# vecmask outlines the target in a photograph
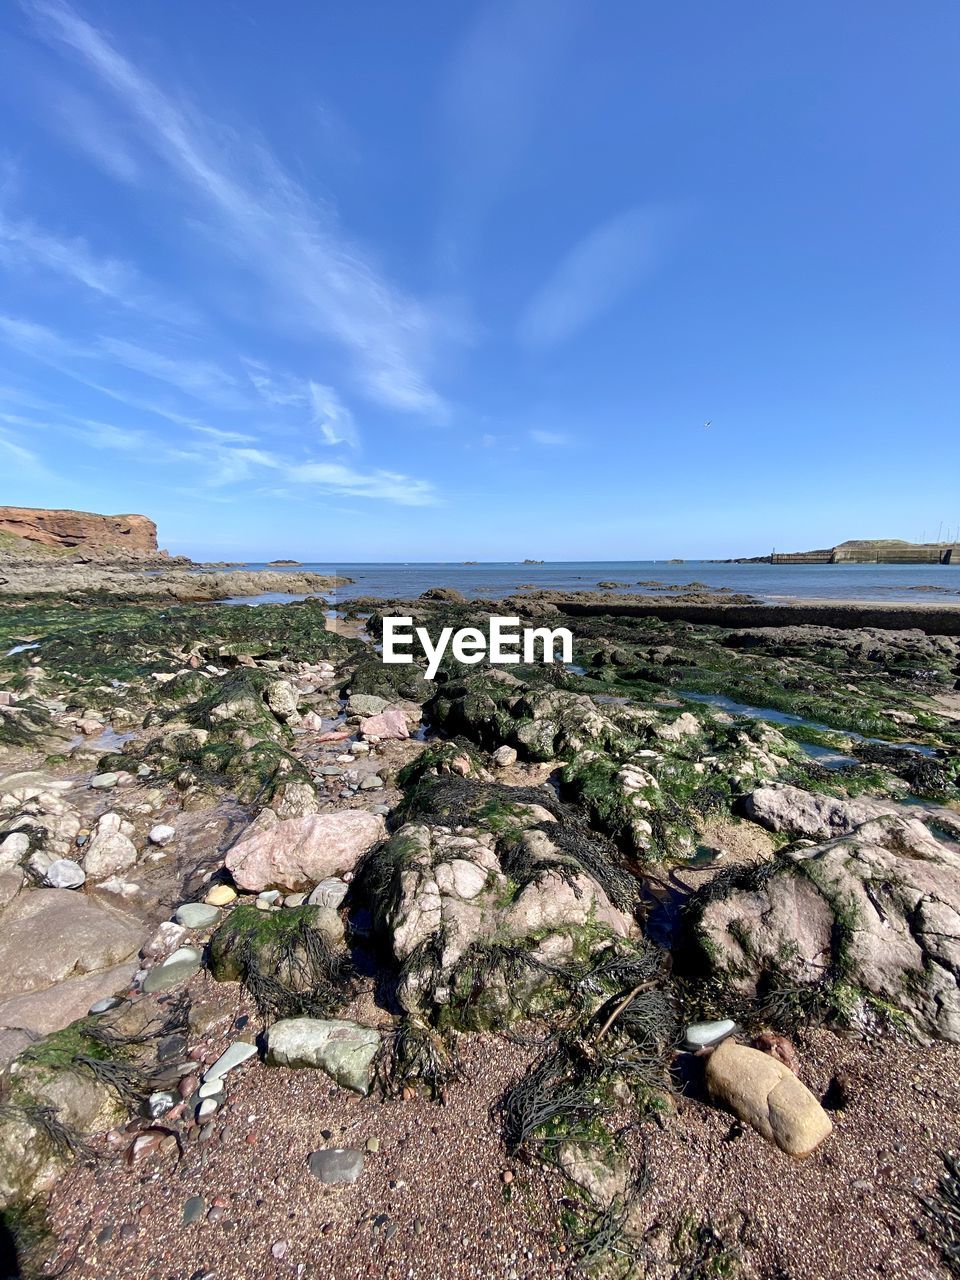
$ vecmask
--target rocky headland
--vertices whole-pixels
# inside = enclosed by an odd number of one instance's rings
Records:
[[[942,632],[852,625],[726,625],[600,609],[563,617],[564,600],[530,593],[495,606],[543,626],[570,625],[577,640],[572,665],[466,668],[448,656],[432,681],[418,664],[383,665],[375,649],[382,614],[401,610],[427,629],[485,625],[490,609],[441,587],[412,602],[357,601],[331,621],[321,600],[243,608],[9,589],[0,616],[0,1190],[25,1270],[121,1276],[546,1276],[933,1277],[951,1256],[957,1168],[941,1156],[960,1143],[960,638]]]
[[[187,557],[173,557],[158,548],[156,525],[143,515],[106,516],[74,511],[0,507],[0,597],[61,599],[82,603],[101,596],[123,601],[200,602],[261,595],[278,589],[275,572],[196,563]],[[350,582],[350,578],[307,572],[284,573],[283,591],[295,595],[319,594]],[[295,561],[275,561],[276,565],[296,565]]]

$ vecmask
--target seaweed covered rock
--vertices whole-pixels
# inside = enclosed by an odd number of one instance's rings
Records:
[[[414,662],[387,664],[372,656],[359,662],[350,678],[348,685],[350,694],[374,694],[389,702],[408,700],[419,703],[425,702],[436,691],[433,683],[427,680],[420,668]]]
[[[264,1018],[325,1017],[336,1011],[348,988],[351,966],[344,942],[344,925],[335,911],[328,907],[308,905],[266,913],[247,903],[233,909],[211,938],[209,950],[209,967],[216,981],[243,981]]]
[[[615,940],[636,938],[638,931],[632,912],[638,886],[617,864],[617,852],[584,828],[543,789],[521,789],[484,785],[469,779],[439,778],[421,783],[410,796],[407,823],[365,859],[358,871],[354,896],[369,905],[377,930],[387,943],[400,970],[399,994],[404,1007],[435,1017],[441,1008],[452,1022],[472,1026],[507,1022],[540,999],[557,1000],[559,967]]]
[[[883,816],[823,845],[788,849],[760,868],[735,869],[718,877],[690,904],[691,930],[712,973],[740,993],[774,1002],[789,997],[803,1009],[868,1024],[880,1017],[921,1034],[960,1042],[960,853],[936,840],[919,821]]]
[[[442,686],[430,707],[431,718],[446,731],[464,735],[490,751],[504,744],[529,761],[563,761],[563,783],[588,811],[592,821],[644,860],[680,860],[692,853],[702,821],[709,812],[730,807],[742,789],[777,777],[780,771],[803,756],[799,748],[770,726],[759,722],[730,724],[703,711],[702,715],[609,703],[599,706],[591,697],[563,688],[525,683],[512,675],[493,668],[455,679]]]
[[[239,887],[252,891],[273,888],[295,891],[310,889],[320,881],[352,870],[362,854],[385,838],[386,828],[382,817],[363,810],[343,810],[269,822],[262,814],[259,828],[234,845],[226,856],[225,864]]]

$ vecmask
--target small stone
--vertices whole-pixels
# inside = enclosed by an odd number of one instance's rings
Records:
[[[228,905],[234,901],[237,897],[237,891],[231,886],[223,883],[212,886],[205,896],[204,900],[207,904],[219,907]]]
[[[100,1245],[108,1243],[112,1240],[115,1228],[111,1225],[107,1225],[99,1231],[96,1237],[96,1242]]]
[[[206,1081],[200,1085],[197,1091],[198,1097],[202,1100],[210,1098],[218,1098],[222,1096],[223,1090],[222,1082],[218,1079]]]
[[[367,1151],[371,1153],[378,1153],[380,1150],[380,1138],[373,1136],[368,1138],[365,1145]]]
[[[150,970],[143,982],[142,989],[146,994],[166,990],[187,980],[199,972],[201,965],[201,953],[193,947],[181,947],[161,964]]]
[[[197,1090],[199,1086],[199,1077],[195,1074],[191,1074],[182,1077],[178,1085],[178,1092],[181,1099],[185,1100],[191,1097]]]
[[[302,892],[287,894],[283,901],[283,905],[287,908],[297,908],[301,906],[306,902],[307,894]]]
[[[107,773],[99,774],[91,778],[89,785],[92,789],[105,790],[113,789],[119,781],[119,773],[107,772]]]
[[[186,1202],[183,1209],[182,1224],[189,1225],[196,1221],[204,1214],[205,1208],[204,1198],[198,1195],[189,1198]]]
[[[119,1006],[123,1002],[117,997],[106,997],[97,1001],[88,1009],[88,1016],[96,1016]]]
[[[499,768],[505,768],[510,767],[517,762],[517,752],[514,748],[507,745],[502,745],[493,752],[491,758],[495,766]]]
[[[330,877],[320,882],[310,894],[307,900],[309,905],[317,905],[327,907],[335,910],[340,907],[348,891],[349,886],[342,878]]]
[[[214,923],[219,917],[219,909],[210,903],[189,902],[181,905],[174,914],[174,919],[176,923],[190,929],[202,929]]]
[[[167,1113],[176,1103],[178,1099],[177,1095],[168,1091],[158,1091],[150,1094],[145,1103],[144,1110],[148,1118],[157,1119]]]
[[[202,1121],[215,1114],[218,1108],[218,1101],[213,1097],[207,1097],[201,1101],[197,1111],[197,1118]]]
[[[152,844],[162,847],[169,843],[174,837],[176,833],[175,828],[168,824],[157,824],[148,832],[148,839]]]
[[[255,1045],[246,1041],[236,1041],[227,1048],[204,1074],[204,1083],[219,1081],[230,1071],[257,1054],[257,1050]]]
[[[332,1148],[321,1150],[311,1153],[308,1158],[309,1171],[322,1182],[329,1184],[355,1183],[362,1172],[364,1161],[364,1154],[361,1150]]]
[[[274,889],[261,891],[258,895],[257,901],[258,905],[262,902],[271,906],[279,902],[282,896],[280,890]]]
[[[281,1240],[274,1243],[271,1247],[271,1253],[274,1258],[278,1260],[282,1260],[286,1256],[289,1246],[286,1240]]]
[[[361,781],[359,785],[360,790],[369,790],[382,789],[384,786],[384,780],[378,775],[367,775]]]
[[[514,1180],[514,1174],[512,1170],[507,1169],[502,1172],[501,1179],[505,1185],[510,1185]]]
[[[81,887],[86,879],[85,873],[78,863],[70,859],[62,858],[54,861],[48,866],[43,876],[43,881],[47,886],[57,889],[75,889]]]
[[[729,1019],[689,1024],[686,1029],[683,1047],[690,1051],[696,1051],[717,1045],[737,1030],[737,1023]]]

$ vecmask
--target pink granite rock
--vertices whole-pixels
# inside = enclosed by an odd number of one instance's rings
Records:
[[[344,810],[338,812],[315,814],[284,820],[254,833],[234,846],[227,854],[225,864],[240,888],[252,891],[275,888],[297,891],[310,888],[325,879],[352,870],[361,855],[386,837],[386,828],[382,817],[363,810]]]
[[[366,738],[389,739],[408,739],[410,735],[403,712],[398,707],[390,706],[380,713],[362,720],[360,725],[361,737]]]

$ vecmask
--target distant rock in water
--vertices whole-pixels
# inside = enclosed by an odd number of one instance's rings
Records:
[[[23,540],[24,550],[46,548],[56,551],[82,550],[94,554],[120,551],[158,555],[156,524],[146,516],[137,514],[105,515],[70,510],[0,507],[0,535],[9,535],[3,542],[13,539]],[[18,549],[14,542],[11,549]]]
[[[269,567],[295,566],[300,566],[302,562],[292,559],[279,559],[268,562]]]
[[[466,599],[464,595],[454,588],[446,587],[430,587],[419,596],[419,601],[455,603],[465,603]]]

